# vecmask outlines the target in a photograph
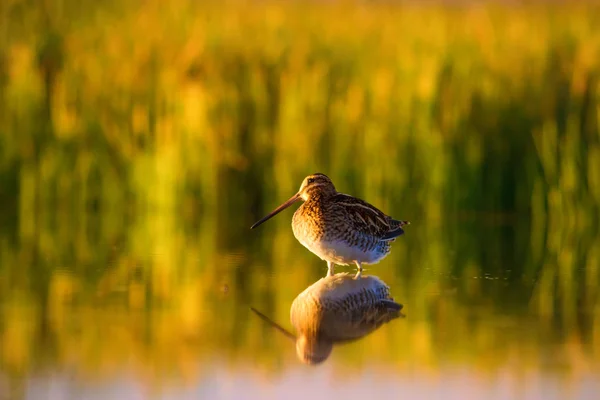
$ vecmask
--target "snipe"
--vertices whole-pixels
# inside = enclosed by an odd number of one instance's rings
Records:
[[[362,264],[375,264],[388,255],[391,249],[391,242],[404,233],[403,226],[408,225],[408,221],[395,220],[370,204],[358,198],[337,192],[331,180],[325,174],[317,173],[305,178],[296,194],[252,226],[253,229],[299,200],[305,201],[294,214],[292,222],[293,232],[298,241],[312,252],[328,263],[328,276],[334,275],[334,264],[343,265],[356,264],[358,271],[355,277],[359,278],[362,273]]]

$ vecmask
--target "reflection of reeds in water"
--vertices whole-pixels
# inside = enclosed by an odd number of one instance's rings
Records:
[[[402,305],[395,302],[390,295],[389,287],[380,279],[374,276],[369,276],[358,279],[347,273],[341,273],[323,278],[308,287],[294,299],[290,311],[290,319],[297,333],[297,337],[291,334],[259,312],[253,309],[260,317],[266,320],[287,336],[295,339],[297,356],[302,362],[313,365],[321,363],[329,357],[335,344],[345,343],[357,340],[376,330],[384,324],[403,315],[400,312]]]

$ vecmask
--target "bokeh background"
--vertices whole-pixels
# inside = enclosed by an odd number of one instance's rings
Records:
[[[235,386],[265,397],[300,385],[325,395],[340,382],[390,395],[403,386],[416,398],[427,396],[424,388],[438,387],[467,399],[476,390],[506,398],[586,398],[600,368],[600,232],[600,6],[596,2],[238,1],[147,1],[3,0],[0,4],[0,398],[181,398],[191,394],[238,398]],[[251,304],[287,326],[292,298],[325,273],[325,264],[295,241],[290,228],[291,210],[252,232],[247,227],[295,192],[306,174],[328,173],[340,191],[362,197],[391,215],[413,222],[387,259],[366,271],[384,278],[407,315],[359,343],[339,348],[321,370],[299,368],[292,345],[247,311]],[[391,381],[389,389],[359,375],[374,368]],[[316,385],[312,378],[330,376]]]

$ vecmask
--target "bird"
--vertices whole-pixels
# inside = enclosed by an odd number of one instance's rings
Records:
[[[330,178],[322,173],[314,173],[305,178],[296,194],[250,227],[254,229],[298,201],[304,202],[295,212],[292,219],[292,231],[297,240],[310,251],[327,262],[328,271],[327,276],[333,276],[335,265],[348,265],[355,264],[357,268],[356,279],[362,276],[363,264],[376,264],[391,252],[391,244],[396,238],[404,233],[403,227],[410,224],[408,221],[394,219],[367,202],[355,197],[338,192]]]
[[[403,306],[395,301],[390,295],[390,288],[377,276],[368,276],[358,280],[348,273],[339,273],[321,279],[308,287],[293,300],[290,310],[290,321],[294,327],[296,334],[290,332],[254,308],[250,309],[261,318],[295,342],[297,358],[305,364],[314,365],[320,364],[329,357],[335,345],[356,341],[375,331],[385,324],[399,317],[406,317],[401,312]]]

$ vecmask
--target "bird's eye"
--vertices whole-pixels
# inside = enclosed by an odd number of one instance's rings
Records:
[[[307,180],[307,184],[311,184],[315,182],[315,179],[314,178],[310,178]]]

